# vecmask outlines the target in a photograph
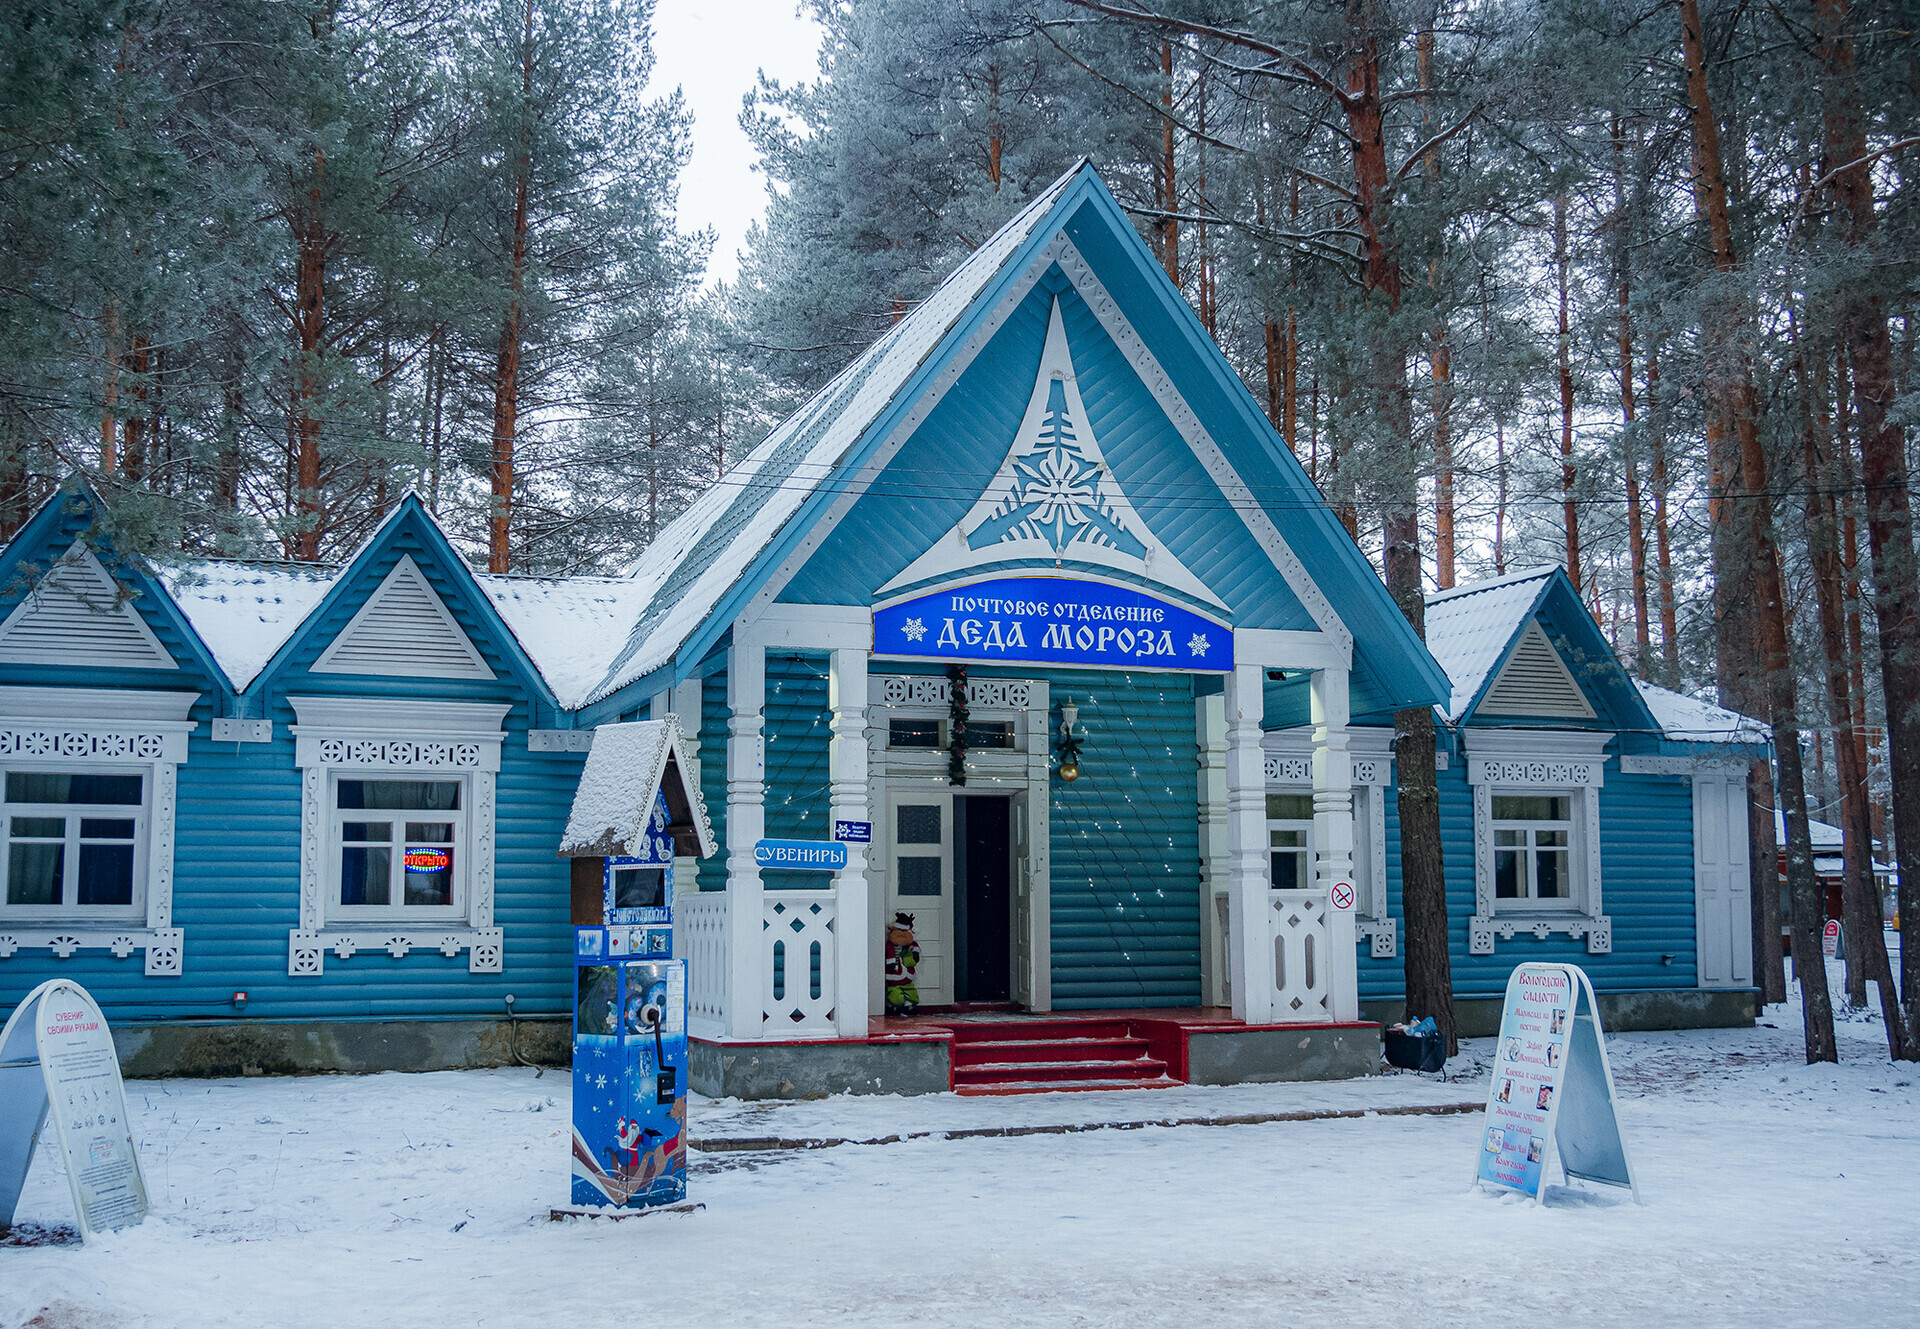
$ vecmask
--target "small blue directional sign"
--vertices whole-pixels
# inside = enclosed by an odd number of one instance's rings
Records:
[[[870,822],[835,819],[833,840],[844,843],[870,843],[872,838],[872,826]]]
[[[847,862],[847,849],[844,844],[828,841],[772,839],[762,839],[756,843],[754,851],[757,866],[764,869],[835,871],[845,869]]]

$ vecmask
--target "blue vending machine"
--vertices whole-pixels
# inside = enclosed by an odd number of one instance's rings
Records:
[[[640,1210],[684,1200],[686,1192],[687,1011],[685,961],[672,958],[673,845],[665,796],[658,793],[636,855],[604,859],[604,925],[576,927],[571,1198],[575,1207]]]

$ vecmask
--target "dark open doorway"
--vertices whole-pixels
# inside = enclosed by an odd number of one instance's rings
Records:
[[[1012,878],[1011,799],[1007,796],[965,795],[954,798],[956,930],[955,999],[961,1002],[1004,1002],[1011,998]]]

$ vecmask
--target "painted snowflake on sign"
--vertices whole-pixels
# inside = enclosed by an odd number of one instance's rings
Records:
[[[1202,657],[1206,655],[1211,643],[1205,634],[1194,633],[1190,639],[1188,646],[1190,654]]]
[[[903,625],[902,632],[906,639],[911,642],[917,642],[923,639],[926,633],[925,623],[920,618],[908,618]]]

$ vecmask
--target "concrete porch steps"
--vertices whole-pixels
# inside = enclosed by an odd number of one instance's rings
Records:
[[[1178,1083],[1164,1061],[1151,1055],[1147,1041],[1133,1036],[1126,1021],[1074,1020],[1023,1020],[1005,1023],[965,1023],[952,1026],[952,1075],[955,1092],[964,1095],[1010,1094],[1174,1086]]]

